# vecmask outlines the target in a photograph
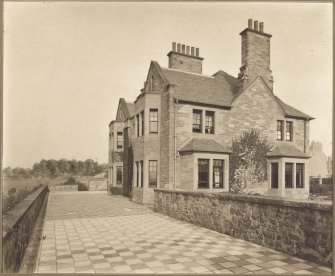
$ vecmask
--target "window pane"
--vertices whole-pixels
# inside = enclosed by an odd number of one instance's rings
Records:
[[[285,188],[292,188],[293,186],[293,180],[292,182],[293,174],[293,163],[285,163]]]
[[[224,160],[213,160],[213,188],[223,188],[223,184],[224,168]]]
[[[209,160],[207,159],[198,159],[198,188],[209,188]]]
[[[193,132],[202,132],[202,111],[200,110],[193,110]]]
[[[116,168],[117,172],[117,176],[116,183],[118,185],[122,185],[122,167],[118,166]]]
[[[206,111],[205,116],[205,132],[211,134],[215,133],[214,132],[214,112]]]
[[[271,163],[271,188],[278,188],[278,163]]]
[[[140,161],[141,167],[141,187],[143,187],[143,161]]]
[[[142,111],[141,114],[142,125],[141,134],[143,137],[144,133],[144,123],[145,125],[144,120],[144,111]]]
[[[155,160],[150,160],[149,163],[149,187],[157,187],[157,161]]]
[[[286,140],[288,141],[292,141],[292,135],[293,127],[293,123],[291,122],[286,122]]]
[[[153,133],[159,132],[158,131],[158,110],[156,109],[150,109],[149,116],[149,131]]]
[[[283,140],[283,121],[279,120],[277,122],[277,132],[276,130],[277,136],[277,140]]]
[[[139,123],[139,115],[136,115],[137,127],[137,137],[139,137],[139,128],[140,130]]]
[[[117,132],[117,147],[118,149],[122,149],[123,145],[123,136],[122,132]]]
[[[304,164],[302,163],[297,163],[296,166],[296,188],[304,188]]]

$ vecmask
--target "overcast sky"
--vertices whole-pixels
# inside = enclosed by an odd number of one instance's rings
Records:
[[[108,123],[115,118],[119,98],[123,97],[128,101],[134,101],[143,85],[151,60],[157,60],[163,67],[167,66],[167,54],[171,48],[171,43],[175,41],[200,48],[200,56],[204,57],[203,73],[210,75],[221,69],[237,77],[241,63],[241,40],[239,33],[248,26],[246,21],[250,18],[264,22],[264,31],[271,34],[271,67],[274,79],[274,93],[287,103],[316,118],[311,123],[311,140],[321,141],[326,155],[331,154],[332,104],[332,4],[281,3],[74,3],[37,2],[33,3],[4,2],[4,166],[30,167],[42,159],[73,158],[83,160],[91,158],[100,162],[107,162],[108,152]]]

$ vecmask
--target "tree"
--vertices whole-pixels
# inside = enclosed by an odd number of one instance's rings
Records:
[[[262,182],[267,179],[266,162],[266,154],[270,151],[271,147],[268,143],[267,140],[262,138],[257,130],[253,129],[252,130],[243,132],[239,138],[233,139],[232,146],[232,153],[230,157],[230,179],[232,180],[231,191],[235,193],[247,193],[248,191],[247,187],[257,183]]]

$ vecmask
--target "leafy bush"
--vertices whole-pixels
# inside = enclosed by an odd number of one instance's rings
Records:
[[[78,191],[88,191],[88,188],[84,183],[78,182]]]
[[[327,193],[332,191],[332,187],[331,185],[319,184],[317,183],[319,182],[311,181],[310,184],[310,193],[313,194],[318,194]]]
[[[14,207],[21,201],[25,198],[31,193],[38,189],[41,185],[42,184],[37,184],[39,185],[36,185],[30,189],[29,189],[26,187],[22,188],[17,191],[17,189],[15,188],[11,188],[8,192],[8,196],[3,198],[3,207],[4,213],[5,213]]]
[[[232,141],[232,153],[230,159],[230,179],[232,179],[232,183],[230,188],[233,193],[248,193],[247,187],[254,184],[265,181],[267,179],[266,160],[266,155],[270,150],[271,147],[268,143],[266,139],[261,138],[260,134],[257,130],[253,129],[252,130],[243,132],[241,136]]]
[[[65,183],[64,181],[64,185],[75,185],[76,183],[76,179],[72,176],[71,175]]]

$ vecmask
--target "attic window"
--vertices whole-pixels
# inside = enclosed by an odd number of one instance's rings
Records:
[[[150,84],[149,82],[150,86],[149,88],[151,92],[152,90],[153,92],[154,86],[154,76],[152,75],[150,79]]]

